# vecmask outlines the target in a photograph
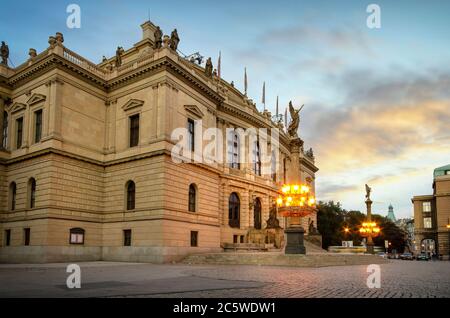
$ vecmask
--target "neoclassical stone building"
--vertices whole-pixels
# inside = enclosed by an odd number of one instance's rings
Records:
[[[415,250],[418,252],[424,252],[430,254],[442,255],[443,258],[450,259],[450,169],[450,165],[446,165],[435,169],[433,173],[433,194],[429,195],[417,195],[412,198],[414,213],[414,222]]]
[[[301,138],[294,143],[280,123],[273,123],[270,113],[258,111],[254,103],[232,85],[210,73],[210,67],[204,68],[178,55],[168,37],[155,41],[156,28],[150,21],[142,24],[143,38],[130,49],[118,49],[117,55],[98,64],[93,63],[65,47],[62,33],[50,37],[48,49],[38,54],[30,48],[30,58],[16,69],[0,64],[0,141],[0,262],[50,262],[92,260],[166,262],[179,259],[190,253],[220,251],[224,243],[248,243],[260,236],[251,234],[266,229],[269,212],[281,186],[294,170],[300,173],[302,183],[309,183],[314,191],[314,175],[317,170],[312,152],[304,152]],[[175,143],[170,136],[176,127],[186,127],[192,134],[197,120],[203,122],[200,128],[217,127],[223,130],[232,127],[281,128],[278,166],[270,174],[262,175],[257,163],[239,164],[235,162],[214,165],[185,163],[177,164],[172,161],[171,150]],[[233,157],[236,147],[224,142],[224,152]],[[316,215],[311,215],[310,220],[304,220],[306,229],[309,221],[316,221]]]

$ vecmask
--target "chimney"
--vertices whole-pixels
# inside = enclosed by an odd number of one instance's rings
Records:
[[[142,40],[144,40],[148,39],[153,43],[155,39],[154,38],[154,33],[156,29],[156,26],[150,21],[144,22],[141,26],[143,34]]]

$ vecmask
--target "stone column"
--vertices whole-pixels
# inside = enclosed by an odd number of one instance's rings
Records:
[[[62,88],[63,82],[58,79],[54,79],[47,83],[47,85],[49,88],[48,116],[48,134],[47,138],[50,139],[62,140],[61,132],[62,120]]]
[[[3,125],[4,117],[5,101],[4,97],[0,95],[0,149],[3,149],[3,132],[4,128]]]
[[[369,235],[367,238],[367,253],[372,254],[374,254],[374,245],[371,234],[369,234]],[[370,198],[365,201],[367,209],[367,222],[371,223],[371,206],[373,202],[372,202],[370,199]]]
[[[302,222],[301,217],[288,217],[287,228],[285,229],[286,237],[286,243],[285,254],[306,254],[306,250],[304,244],[304,235],[305,231],[302,226]],[[292,157],[290,171],[287,180],[289,184],[301,184],[300,161],[300,152],[303,146],[303,142],[300,138],[296,138],[291,140],[290,144]]]

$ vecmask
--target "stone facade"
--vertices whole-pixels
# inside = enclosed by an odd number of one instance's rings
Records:
[[[176,127],[186,127],[189,119],[202,121],[202,131],[209,127],[228,128],[284,128],[273,122],[269,113],[260,113],[250,99],[222,79],[206,76],[203,68],[181,57],[164,42],[161,48],[154,49],[154,24],[147,22],[142,25],[143,39],[122,53],[120,66],[116,66],[114,57],[96,65],[66,48],[61,40],[51,39],[49,48],[14,69],[0,65],[0,135],[3,142],[0,151],[0,262],[51,262],[91,260],[162,262],[175,261],[191,253],[220,251],[222,243],[232,243],[237,237],[250,244],[248,232],[254,229],[254,213],[255,199],[261,203],[261,228],[265,229],[270,209],[281,186],[293,169],[300,169],[301,181],[310,184],[314,192],[315,165],[313,156],[302,150],[293,158],[290,137],[281,129],[278,166],[275,181],[271,175],[256,175],[249,163],[233,169],[229,164],[173,163],[171,152],[175,142],[170,136]],[[240,223],[238,228],[229,227],[229,198],[232,193],[238,194],[240,205]],[[135,115],[139,115],[137,146],[130,147],[131,119]],[[189,211],[189,185],[195,185],[195,212]],[[71,229],[83,230],[82,244],[73,244]],[[132,209],[128,205],[130,181],[135,185]],[[192,231],[198,234],[193,244]],[[309,217],[317,224],[315,214]],[[306,229],[309,220],[304,220]],[[224,154],[227,146],[224,141]]]
[[[433,188],[433,194],[429,195],[413,196],[412,201],[414,208],[414,232],[415,250],[440,255],[444,258],[449,258],[449,254],[450,248],[449,244],[450,240],[450,165],[435,169],[434,173]]]

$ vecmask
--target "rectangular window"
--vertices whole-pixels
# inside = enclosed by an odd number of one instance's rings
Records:
[[[34,113],[35,115],[35,136],[34,140],[36,144],[37,143],[40,142],[42,135],[42,110],[39,110]]]
[[[446,170],[445,173],[445,175],[450,175],[450,170]]]
[[[124,238],[124,246],[131,246],[132,232],[129,228],[128,230],[124,230],[123,232]]]
[[[25,246],[29,246],[30,244],[30,228],[25,228],[24,231],[24,244]]]
[[[286,183],[286,175],[287,171],[286,162],[286,158],[284,158],[283,161],[283,181],[285,185]]]
[[[130,147],[133,147],[138,146],[139,142],[139,114],[138,114],[130,117]]]
[[[423,212],[431,212],[431,202],[423,202]]]
[[[5,230],[5,246],[10,246],[11,240],[11,230],[9,229],[7,230]]]
[[[427,229],[431,229],[432,227],[432,218],[430,217],[425,217],[423,220],[424,224],[424,228]]]
[[[3,126],[2,124],[3,134],[2,145],[3,149],[5,149],[7,148],[8,128],[8,113],[6,112],[4,112],[3,116]]]
[[[20,149],[22,147],[23,131],[23,117],[16,119],[16,149]]]
[[[236,244],[238,243],[238,235],[233,235],[233,243]]]
[[[191,247],[197,247],[198,245],[198,231],[191,231]]]
[[[244,243],[244,237],[242,234],[240,237],[240,243]]]
[[[193,151],[195,151],[195,124],[194,120],[190,119],[188,119],[188,150]]]
[[[70,234],[70,244],[77,244],[81,245],[84,244],[84,231],[72,231]]]

